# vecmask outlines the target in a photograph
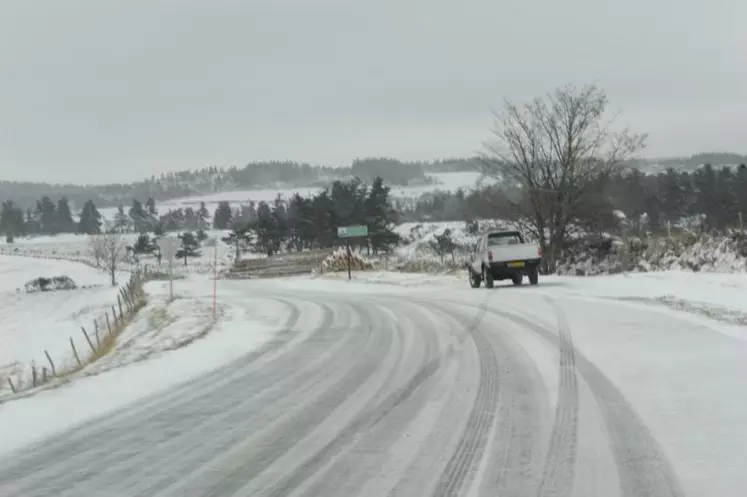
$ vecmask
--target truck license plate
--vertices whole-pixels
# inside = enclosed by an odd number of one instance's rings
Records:
[[[510,262],[509,264],[508,262],[508,267],[514,268],[518,268],[525,267],[525,263],[523,262]]]

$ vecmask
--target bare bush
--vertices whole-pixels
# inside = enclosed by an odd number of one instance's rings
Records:
[[[96,261],[97,267],[100,267],[110,274],[112,286],[116,286],[116,273],[121,263],[125,258],[127,254],[127,244],[121,233],[113,232],[106,233],[92,236],[90,242],[91,253]]]

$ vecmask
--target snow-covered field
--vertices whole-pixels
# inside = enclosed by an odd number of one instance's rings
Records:
[[[94,259],[91,252],[89,235],[67,234],[60,234],[52,236],[19,237],[11,244],[6,243],[4,239],[0,241],[0,255],[16,255],[44,259],[59,259],[94,264]],[[220,240],[229,233],[221,230],[209,230],[205,232],[210,239],[218,239],[217,244],[210,243],[203,243],[198,257],[189,258],[186,267],[182,260],[176,261],[174,268],[176,273],[210,273],[214,266],[213,261],[216,256],[219,270],[230,266],[233,262],[235,253],[233,248]],[[121,263],[121,269],[127,271],[142,268],[146,265],[151,269],[166,271],[166,264],[162,260],[162,266],[158,265],[154,256],[141,256],[138,265],[125,262]],[[128,244],[134,244],[138,235],[131,233],[122,235]],[[252,257],[253,254],[243,253],[242,258]]]
[[[201,202],[205,202],[207,208],[212,214],[220,201],[227,201],[235,206],[243,203],[264,201],[271,202],[279,195],[285,198],[289,198],[296,193],[306,196],[315,195],[321,189],[309,188],[287,188],[285,189],[264,189],[231,191],[202,196],[198,196],[175,199],[158,203],[159,212],[164,213],[170,210],[189,207],[199,208]],[[425,193],[440,190],[454,191],[460,188],[470,189],[475,187],[482,175],[477,172],[456,172],[452,173],[436,173],[427,175],[436,179],[439,183],[410,187],[403,187],[393,186],[391,192],[392,197],[405,198],[416,198]],[[117,207],[98,209],[105,219],[112,219],[117,211]],[[125,212],[130,207],[125,206]]]
[[[111,286],[108,275],[85,265],[68,261],[46,260],[18,257],[0,256],[0,377],[8,374],[26,376],[32,363],[49,367],[44,351],[48,351],[58,369],[74,361],[69,340],[74,340],[79,351],[85,351],[86,341],[80,329],[83,325],[92,333],[94,319],[103,326],[103,314],[111,305],[116,303],[118,289]],[[26,294],[23,290],[24,283],[34,278],[70,275],[79,289]],[[0,392],[8,389],[7,381],[3,376]]]

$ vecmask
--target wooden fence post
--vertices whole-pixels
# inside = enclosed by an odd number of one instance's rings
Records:
[[[47,350],[44,350],[45,354],[50,364],[52,372],[53,375],[56,376],[56,369],[51,357]]]
[[[83,332],[85,338],[89,345],[93,353],[97,352],[96,351],[96,349],[93,344],[91,340],[84,327],[82,326],[81,325],[82,334]]]
[[[120,296],[118,293],[117,297],[118,305],[120,313],[120,320],[122,319],[123,313],[122,305]]]
[[[10,386],[12,392],[14,393],[18,392],[17,391],[10,377],[8,377],[7,380]]]
[[[37,371],[34,363],[31,365],[32,371],[32,386],[34,386],[34,388],[37,384]]]
[[[100,348],[101,346],[100,340],[99,329],[98,325],[97,320],[94,320],[94,327],[95,335],[97,346],[97,348]]]
[[[110,321],[109,319],[108,312],[105,312],[106,321],[109,337],[112,334]]]
[[[69,340],[76,360],[80,368],[81,366],[82,368],[82,364],[76,348],[73,340],[70,336]]]
[[[48,368],[44,367],[42,369],[42,384],[46,383],[47,381],[47,369]]]
[[[112,304],[112,309],[114,324],[115,328],[117,325],[117,317],[114,304],[113,306]]]

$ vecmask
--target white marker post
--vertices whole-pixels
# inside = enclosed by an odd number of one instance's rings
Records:
[[[166,258],[168,262],[169,274],[169,284],[170,300],[174,299],[173,290],[173,274],[174,258],[177,251],[178,243],[176,239],[172,237],[164,236],[158,240],[158,243],[162,256]]]

